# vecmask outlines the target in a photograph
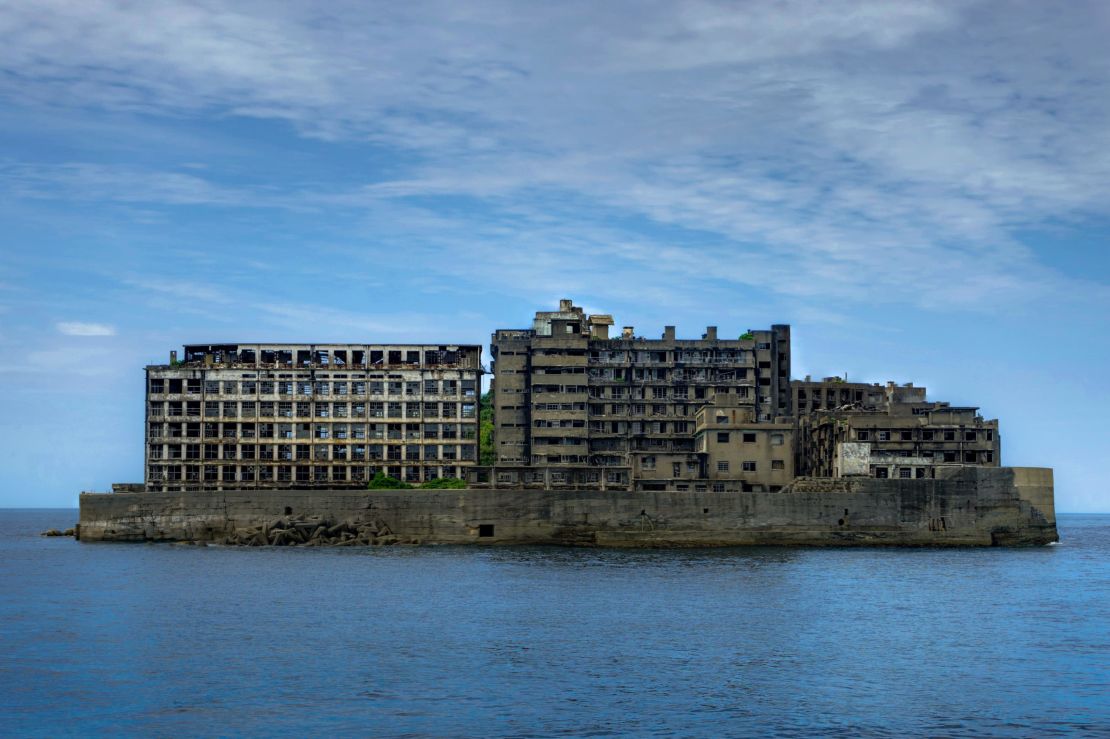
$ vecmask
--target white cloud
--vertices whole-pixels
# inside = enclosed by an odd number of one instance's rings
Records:
[[[112,336],[116,335],[116,328],[110,325],[98,323],[76,322],[59,322],[55,325],[59,333],[70,336],[80,336],[84,337],[97,336]]]
[[[854,1],[565,3],[542,7],[490,0],[475,3],[417,2],[400,5],[151,2],[137,7],[108,0],[79,4],[45,0],[0,11],[0,65],[14,72],[0,78],[0,93],[16,104],[135,111],[163,118],[239,115],[288,122],[305,136],[370,144],[393,154],[388,168],[361,187],[277,179],[271,182],[224,170],[219,158],[183,172],[88,163],[7,165],[2,174],[11,195],[158,204],[362,211],[375,228],[405,222],[430,252],[485,255],[484,274],[521,291],[558,278],[587,288],[594,280],[568,258],[599,260],[607,274],[620,271],[670,302],[686,300],[674,276],[694,277],[711,264],[716,278],[735,287],[758,286],[801,299],[880,300],[980,309],[1024,303],[1030,296],[1100,291],[1047,270],[1022,241],[1022,231],[1047,221],[1078,221],[1110,209],[1110,56],[1104,40],[1109,18],[1104,4],[1077,0],[1064,11],[1041,2]],[[458,275],[457,259],[428,259],[426,271]],[[472,201],[470,209],[444,208],[442,198]]]

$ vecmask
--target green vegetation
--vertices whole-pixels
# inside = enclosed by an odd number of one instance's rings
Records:
[[[491,394],[487,392],[482,395],[480,399],[479,430],[479,463],[483,466],[489,466],[495,464],[496,457],[493,445],[493,414]]]
[[[746,332],[739,336],[739,340],[753,340],[754,336],[752,332],[748,331],[750,332]]]
[[[464,489],[468,486],[464,480],[456,478],[437,478],[424,482],[419,487],[423,489]]]
[[[387,475],[379,471],[368,484],[367,488],[372,490],[379,489],[411,489],[413,486],[407,483]]]
[[[375,490],[402,489],[414,489],[413,485],[382,473],[378,472],[368,484],[366,489]],[[464,489],[468,486],[464,480],[456,478],[436,478],[425,482],[415,487],[423,489]]]

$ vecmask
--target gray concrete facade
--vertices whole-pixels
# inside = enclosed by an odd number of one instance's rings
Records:
[[[185,345],[182,361],[172,351],[169,364],[146,367],[145,484],[150,491],[362,487],[378,471],[413,483],[438,477],[462,477],[478,460],[478,407],[482,369],[479,345],[247,344]]]

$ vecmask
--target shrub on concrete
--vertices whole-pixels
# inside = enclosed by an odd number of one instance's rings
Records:
[[[436,478],[420,484],[420,487],[426,489],[464,489],[468,486],[464,480],[456,478]]]
[[[367,489],[410,489],[414,486],[390,476],[388,476],[381,472],[379,472],[368,482]]]

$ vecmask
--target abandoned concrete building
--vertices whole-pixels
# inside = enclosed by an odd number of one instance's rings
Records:
[[[710,325],[699,339],[679,339],[670,325],[657,340],[640,337],[630,325],[611,338],[612,316],[587,312],[564,299],[556,311],[537,311],[531,328],[498,330],[492,334],[493,378],[491,385],[493,466],[479,466],[479,399],[483,370],[479,345],[235,344],[186,345],[181,361],[173,351],[168,364],[146,367],[145,489],[155,491],[364,487],[377,471],[413,484],[439,478],[463,478],[472,487],[693,491],[777,491],[799,476],[840,477],[939,478],[962,466],[1001,466],[998,420],[985,420],[976,409],[927,400],[925,388],[912,385],[852,383],[837,377],[791,381],[791,327],[778,324],[725,339]]]
[[[727,394],[740,406],[750,409],[753,418],[765,423],[790,416],[790,327],[785,325],[750,331],[735,339],[718,338],[716,327],[708,327],[700,339],[677,339],[674,326],[667,326],[659,340],[637,336],[633,327],[623,327],[620,336],[610,337],[611,315],[588,315],[570,300],[562,300],[557,311],[537,311],[531,329],[497,330],[492,337],[493,373],[494,447],[498,467],[522,465],[630,469],[632,486],[651,489],[673,489],[681,485],[700,485],[705,481],[694,437],[695,409]]]
[[[790,418],[780,418],[773,422],[758,422],[751,408],[736,403],[734,396],[725,395],[698,409],[695,419],[695,447],[700,457],[702,478],[708,482],[709,489],[715,492],[736,491],[777,491],[795,478],[794,458],[795,423]],[[706,489],[695,483],[694,489]],[[676,489],[686,489],[681,484]]]
[[[884,400],[874,404],[849,405],[799,416],[796,464],[799,474],[823,477],[863,476],[910,478],[937,478],[947,468],[971,465],[997,467],[1001,465],[1001,443],[998,419],[985,420],[975,407],[953,407],[943,402],[925,401],[925,389],[888,383]]]
[[[378,470],[411,483],[441,477],[459,477],[478,461],[478,400],[482,370],[480,345],[249,344],[185,345],[182,361],[172,351],[169,364],[146,366],[146,490],[158,491],[320,487],[325,488],[363,487]]]
[[[909,383],[900,386],[890,381],[886,385],[849,382],[839,377],[827,377],[815,382],[808,374],[803,380],[792,380],[791,385],[792,408],[799,417],[820,411],[841,408],[878,409],[892,403],[903,404],[926,404],[926,389]]]
[[[626,326],[618,338],[608,336],[614,319],[608,314],[588,314],[569,300],[562,300],[557,311],[537,311],[531,329],[498,330],[492,335],[495,467],[470,469],[469,480],[477,486],[528,484],[552,487],[690,491],[778,490],[797,476],[935,477],[949,467],[971,465],[1000,466],[998,420],[984,420],[974,408],[956,408],[926,399],[926,389],[909,384],[850,383],[839,377],[790,381],[790,326],[748,331],[736,339],[721,339],[710,326],[700,339],[677,340],[674,327],[666,326],[661,339],[645,339]]]

